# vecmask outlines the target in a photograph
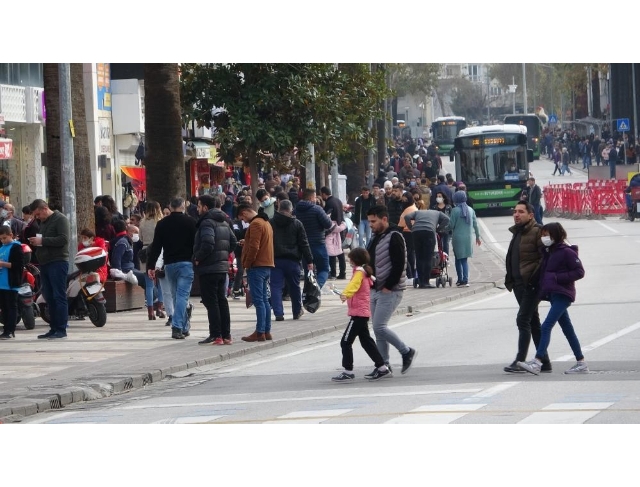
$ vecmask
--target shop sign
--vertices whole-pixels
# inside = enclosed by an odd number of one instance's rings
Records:
[[[12,142],[14,142],[10,139],[0,139],[0,159],[11,159],[13,155],[12,152]]]
[[[99,118],[99,154],[111,155],[111,129],[110,120],[107,118]]]
[[[111,97],[110,74],[110,63],[96,63],[97,81],[97,94],[98,110],[111,111]]]
[[[209,160],[211,157],[211,146],[208,144],[200,142],[189,141],[186,145],[187,152],[192,158]]]

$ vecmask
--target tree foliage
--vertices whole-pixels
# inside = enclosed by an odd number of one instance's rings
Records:
[[[317,158],[328,161],[335,156],[351,155],[355,147],[370,147],[373,143],[373,134],[366,129],[369,119],[381,117],[379,103],[389,94],[384,82],[383,73],[370,73],[366,64],[348,65],[342,70],[331,64],[265,64],[242,64],[181,64],[181,99],[184,117],[197,120],[198,126],[215,127],[215,139],[220,145],[221,156],[228,162],[235,161],[241,155],[248,164],[253,176],[257,173],[257,162],[268,157],[275,161],[297,150],[305,161],[307,144],[315,144]],[[252,183],[257,184],[257,177],[252,177]]]
[[[417,63],[405,63],[403,64],[386,64],[386,68],[389,74],[389,87],[395,92],[396,96],[416,95],[421,94],[430,96],[437,85],[439,74],[441,70],[441,64]]]
[[[482,119],[483,112],[486,108],[486,97],[482,92],[482,88],[476,84],[465,78],[453,79],[453,94],[451,102],[451,108],[454,113],[459,116],[464,116],[467,120]]]

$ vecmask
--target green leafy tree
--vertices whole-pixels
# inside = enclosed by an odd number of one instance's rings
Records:
[[[386,93],[383,78],[369,74],[364,65],[356,65],[342,71],[332,64],[281,64],[185,64],[181,65],[182,79],[182,104],[184,117],[196,119],[199,126],[215,127],[215,140],[220,143],[221,156],[228,162],[235,161],[240,155],[248,166],[251,174],[253,190],[257,189],[259,162],[274,164],[297,150],[301,163],[305,161],[307,144],[313,143],[317,147],[316,158],[327,162],[335,156],[352,156],[355,146],[366,147],[372,143],[371,134],[366,130],[368,119],[378,116],[377,104]]]
[[[421,94],[426,95],[430,95],[437,84],[441,68],[441,64],[418,63],[406,63],[402,64],[385,64],[389,74],[389,88],[393,90],[396,96],[417,95]]]
[[[464,78],[454,80],[453,94],[451,104],[451,109],[456,115],[463,116],[468,120],[472,120],[476,119],[481,120],[487,103],[486,97],[482,92],[482,88],[478,85]]]

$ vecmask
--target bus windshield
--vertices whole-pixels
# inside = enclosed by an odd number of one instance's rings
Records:
[[[459,129],[457,125],[450,125],[437,123],[433,123],[433,136],[436,141],[442,140],[443,141],[453,141],[456,137],[458,133]]]
[[[527,171],[528,165],[525,151],[521,146],[502,146],[462,150],[460,154],[460,179],[471,184],[475,183],[510,182],[526,181],[528,176]]]

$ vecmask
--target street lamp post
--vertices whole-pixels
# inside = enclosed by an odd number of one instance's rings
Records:
[[[527,115],[528,111],[527,95],[526,82],[526,67],[525,69],[526,64],[522,62],[523,78],[523,114]]]
[[[513,103],[513,114],[516,114],[515,103],[515,94],[517,89],[517,85],[515,83],[515,77],[513,77],[513,83],[512,85],[508,85],[509,91],[513,96],[512,95]]]

